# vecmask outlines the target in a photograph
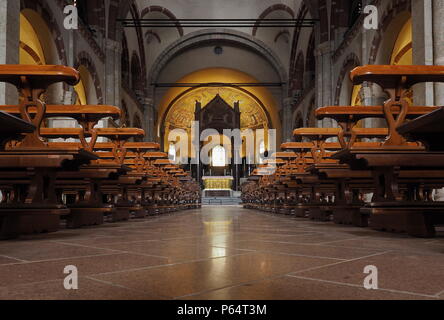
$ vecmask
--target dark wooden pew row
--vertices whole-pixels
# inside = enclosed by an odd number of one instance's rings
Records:
[[[0,150],[0,184],[2,188],[2,202],[0,206],[0,237],[5,238],[14,237],[26,233],[58,231],[60,222],[60,216],[69,212],[66,206],[57,201],[55,189],[56,172],[63,171],[77,170],[80,166],[98,158],[92,153],[85,150],[72,150],[53,148],[48,147],[40,138],[39,131],[46,109],[46,105],[40,98],[50,85],[59,82],[64,82],[70,85],[75,85],[80,79],[78,72],[71,68],[59,66],[36,66],[0,65],[0,82],[6,82],[16,86],[22,99],[18,106],[22,120],[34,126],[35,130],[24,130],[20,137],[14,136],[21,142],[12,149]],[[29,113],[31,108],[35,108],[34,117]]]
[[[341,128],[327,129],[322,133],[305,131],[305,138],[314,141],[318,153],[312,153],[313,164],[301,168],[310,175],[300,174],[301,166],[293,164],[294,168],[284,170],[284,175],[288,181],[296,180],[298,202],[306,198],[301,190],[304,185],[318,185],[307,199],[316,199],[323,189],[319,185],[323,182],[334,181],[334,198],[332,215],[335,222],[365,225],[369,217],[371,227],[383,230],[405,232],[415,236],[434,236],[434,225],[443,224],[443,204],[432,200],[432,190],[444,187],[441,146],[443,108],[421,106],[423,107],[410,106],[404,99],[406,92],[413,84],[428,81],[442,81],[444,72],[443,67],[404,67],[369,66],[355,69],[351,76],[355,84],[359,84],[363,81],[374,81],[390,94],[390,98],[383,106],[361,107],[326,107],[317,110],[317,119],[334,118]],[[277,190],[282,181],[282,174],[264,177],[261,173],[256,172],[257,176],[243,187],[245,207],[259,207],[253,204],[264,194],[262,185],[269,191]],[[322,145],[329,134],[336,136],[341,148],[332,157],[336,162],[328,163],[321,161],[323,153]],[[375,129],[357,128],[357,124],[361,119],[378,117],[387,120],[388,129]],[[373,138],[384,138],[380,143],[362,143],[362,130],[377,134]],[[363,192],[374,192],[372,203],[364,204],[359,194]],[[319,205],[313,207],[312,212],[326,210],[326,206]],[[295,198],[284,196],[284,202]],[[300,176],[290,175],[293,170]],[[286,192],[291,190],[287,185]]]
[[[334,222],[341,223],[352,224],[358,226],[367,226],[368,216],[369,215],[359,209],[364,205],[361,194],[366,193],[375,192],[372,176],[372,171],[368,170],[351,170],[347,164],[342,164],[335,161],[319,159],[306,170],[313,174],[296,179],[302,184],[311,184],[315,191],[324,183],[328,183],[334,182],[334,187],[330,186],[330,192],[334,192],[334,202],[326,204],[315,205],[310,208],[309,213],[309,217],[313,219],[324,220],[328,220],[328,216],[331,215]],[[400,184],[400,188],[407,191],[409,186],[419,181],[423,181],[425,187],[432,189],[439,185],[441,179],[436,177],[442,175],[442,170],[436,170],[432,171],[428,170],[401,170],[399,176]],[[323,136],[324,129],[303,128],[295,131],[295,134],[312,140],[316,146],[321,146],[321,151],[317,154],[323,154],[322,147],[324,139],[329,137],[326,130],[327,135]],[[384,130],[378,129],[369,129],[359,129],[358,138],[374,138],[384,134]],[[355,142],[349,147],[354,148],[363,148],[372,149],[379,148],[380,143]],[[313,152],[313,158],[317,157]],[[416,146],[417,144],[408,147]]]
[[[95,128],[99,120],[108,117],[119,119],[120,109],[112,106],[71,106],[55,105],[48,106],[39,98],[50,84],[63,81],[70,85],[76,84],[80,80],[77,70],[61,66],[20,66],[0,65],[0,81],[15,84],[22,98],[18,106],[0,106],[0,121],[7,122],[0,130],[2,134],[2,148],[0,154],[0,184],[2,195],[2,201],[0,205],[0,237],[7,238],[27,233],[56,231],[59,227],[61,217],[66,217],[68,227],[76,227],[103,223],[103,214],[108,212],[114,220],[125,219],[128,212],[140,208],[140,196],[133,199],[128,198],[128,189],[133,188],[138,196],[139,184],[148,179],[147,176],[128,175],[135,169],[125,165],[127,150],[138,152],[142,147],[134,149],[125,146],[130,138],[143,136],[143,130],[127,128]],[[190,194],[196,195],[195,183],[187,174],[178,168],[170,168],[170,175],[174,176],[174,185],[171,180],[167,184],[173,194],[192,198]],[[81,128],[42,128],[43,119],[54,117],[67,117],[77,120]],[[113,146],[110,151],[114,156],[113,161],[103,161],[94,146],[102,146],[96,143],[99,136],[110,139]],[[79,143],[49,142],[54,138],[75,138]],[[104,186],[110,186],[119,188],[118,193],[102,194]],[[150,149],[158,149],[151,144]]]
[[[372,201],[361,208],[361,212],[370,216],[370,226],[376,229],[399,232],[406,232],[414,236],[427,237],[434,236],[435,232],[434,226],[443,223],[444,205],[440,202],[432,201],[431,195],[434,188],[439,188],[444,185],[442,168],[443,153],[439,151],[428,151],[418,142],[409,143],[397,130],[400,126],[408,126],[406,119],[413,119],[436,110],[436,107],[411,107],[404,98],[407,92],[414,83],[444,81],[444,68],[433,66],[366,66],[357,68],[351,72],[351,78],[354,84],[359,84],[365,81],[377,83],[391,96],[384,104],[379,115],[373,113],[371,117],[383,117],[388,122],[389,132],[387,139],[376,148],[348,147],[334,155],[334,158],[349,165],[352,170],[368,170],[372,171],[374,194]],[[328,116],[333,118],[338,117],[335,113],[334,107],[329,107],[331,112]],[[410,182],[403,188],[403,177],[410,177]],[[327,112],[321,108],[318,114]],[[363,112],[370,107],[363,107]]]
[[[306,168],[307,176],[296,179],[303,185],[308,185],[312,190],[308,212],[308,217],[313,220],[328,221],[331,219],[336,223],[352,224],[358,226],[367,226],[366,219],[360,215],[359,210],[363,204],[361,195],[366,191],[369,191],[371,183],[371,177],[368,172],[354,172],[353,175],[347,165],[341,164],[336,160],[330,158],[336,152],[342,149],[343,143],[330,144],[325,141],[328,139],[334,138],[340,141],[340,128],[302,128],[294,130],[294,135],[310,141],[315,146],[311,151],[311,155],[314,159],[314,163]],[[371,147],[377,145],[377,143],[359,142],[363,139],[385,138],[388,132],[386,128],[353,128],[353,137],[346,142],[350,145],[365,145]],[[324,151],[329,149],[330,153]]]
[[[70,203],[71,215],[68,226],[71,227],[77,227],[94,224],[100,224],[104,222],[104,215],[109,221],[114,222],[128,220],[131,212],[143,211],[140,206],[131,204],[127,196],[127,190],[130,185],[137,185],[144,177],[138,177],[130,176],[131,169],[122,163],[126,153],[126,141],[131,138],[144,136],[143,130],[134,128],[97,128],[96,133],[97,137],[103,137],[111,140],[111,143],[95,143],[90,146],[99,158],[98,160],[82,167],[79,174],[69,175],[65,174],[60,176],[60,180],[58,184],[60,192],[64,195],[69,192],[75,195],[75,201]],[[48,138],[76,138],[74,130],[70,129],[66,130],[60,129],[47,129],[42,131],[42,135]],[[113,158],[109,161],[102,161],[100,154],[97,150],[102,150],[103,145],[105,150],[112,150]],[[56,146],[69,145],[73,148],[78,148],[83,147],[83,143],[73,143],[65,142],[63,143],[49,143]],[[85,190],[81,188],[85,181],[92,181],[92,187]],[[87,194],[88,200],[78,196]],[[106,193],[110,190],[106,186],[111,186],[112,192]],[[82,201],[78,201],[79,197]]]
[[[97,143],[94,148],[96,150],[104,150],[98,154],[102,160],[111,160],[121,165],[128,166],[129,157],[134,161],[135,166],[129,166],[134,170],[125,175],[126,183],[122,183],[122,178],[120,178],[120,183],[111,182],[107,182],[102,188],[109,191],[108,195],[112,197],[118,197],[123,195],[123,200],[119,199],[118,207],[121,213],[125,210],[130,211],[134,217],[144,217],[146,212],[160,212],[152,207],[156,204],[145,205],[146,209],[140,207],[139,203],[143,197],[143,195],[139,197],[137,192],[145,192],[149,186],[153,190],[153,185],[152,181],[146,183],[143,174],[147,174],[144,170],[144,166],[149,163],[144,158],[167,158],[166,154],[162,153],[146,152],[160,149],[157,143],[134,143],[126,142],[122,145],[122,139],[115,139],[115,134],[109,131],[113,129],[96,129],[96,136],[108,137],[112,142],[107,144],[105,143]],[[60,132],[65,131],[65,138],[71,138],[72,129],[66,130],[60,129],[58,133],[52,133],[60,136]],[[120,218],[127,219],[129,214],[126,213],[122,213]],[[167,211],[176,211],[176,208],[169,205]],[[109,161],[101,162],[102,165],[109,165]],[[183,176],[183,171],[175,173]],[[135,181],[145,181],[144,183],[140,184]],[[47,137],[50,137],[50,133],[45,133]],[[127,208],[122,208],[126,202]],[[176,191],[168,193],[174,195]],[[128,195],[132,197],[132,200],[128,199]],[[120,132],[124,131],[129,129],[121,129]],[[130,134],[127,138],[131,138]],[[120,189],[115,186],[120,186]],[[165,194],[168,190],[163,192]]]

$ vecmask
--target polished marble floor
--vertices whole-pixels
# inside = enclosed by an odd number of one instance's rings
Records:
[[[63,230],[57,233],[27,237],[17,240],[0,242],[0,299],[235,299],[239,300],[262,299],[444,299],[444,233],[434,239],[418,239],[366,229],[271,215],[234,206],[214,206],[177,214],[74,230]],[[370,265],[377,266],[379,290],[364,289],[364,268]],[[78,273],[78,290],[65,290],[64,285],[64,268],[69,265],[76,266]]]

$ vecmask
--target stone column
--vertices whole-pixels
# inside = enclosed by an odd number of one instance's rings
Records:
[[[433,37],[434,59],[434,65],[444,65],[444,1],[440,0],[433,0]],[[444,83],[436,83],[435,86],[435,105],[444,106]]]
[[[316,105],[320,107],[323,106],[327,106],[332,104],[332,71],[331,48],[329,42],[324,42],[318,46],[315,52],[316,60],[317,71],[316,82]],[[331,127],[333,122],[329,119],[325,119],[322,123],[323,127]]]
[[[443,2],[439,0],[425,0],[421,1],[412,1],[412,20],[413,30],[412,34],[413,40],[413,64],[418,65],[431,65],[435,64],[434,57],[434,46],[439,46],[438,42],[432,37],[434,26],[434,2],[441,3]],[[431,82],[425,84],[419,84],[414,87],[414,105],[434,105],[434,86]],[[438,20],[441,26],[442,22]],[[440,17],[442,21],[444,17]]]
[[[232,160],[234,177],[234,181],[233,190],[235,191],[239,191],[240,183],[240,178],[241,178],[240,174],[240,170],[242,165],[241,158],[240,159],[242,144],[241,146],[237,145],[235,145],[234,140],[233,138],[232,140],[232,152],[233,152],[232,156]]]
[[[293,128],[292,127],[292,98],[285,98],[283,101],[283,110],[282,114],[283,118],[282,120],[283,124],[283,128],[282,137],[283,142],[289,142],[291,141]],[[265,145],[268,146],[268,144]],[[264,138],[267,139],[269,138]]]
[[[444,65],[444,2],[441,0],[425,0],[421,1],[412,1],[413,40],[413,63],[420,65]],[[428,83],[415,86],[414,91],[414,103],[417,105],[431,105],[444,106],[444,84],[438,83]],[[435,190],[435,200],[440,201],[444,201],[444,189]]]
[[[144,98],[143,100],[144,114],[144,126],[146,133],[145,137],[145,141],[153,142],[154,140],[155,132],[157,128],[154,127],[154,103],[153,99],[149,98]]]
[[[120,93],[121,85],[121,46],[120,42],[109,39],[106,39],[105,58],[105,73],[104,77],[105,89],[105,103],[109,105],[113,105],[121,107],[121,97]]]
[[[20,23],[19,17],[20,15],[20,1],[14,0],[0,0],[0,64],[19,64],[19,45]],[[17,104],[18,96],[17,90],[14,86],[0,82],[0,104]]]
[[[364,106],[373,106],[382,105],[387,98],[386,94],[382,90],[379,86],[371,83],[364,82],[361,91],[361,98]],[[386,127],[387,125],[385,119],[373,118],[368,118],[363,120],[363,127],[369,128],[373,128]]]
[[[434,65],[444,65],[444,1],[440,0],[433,0],[432,6],[433,18],[433,51]],[[444,83],[435,83],[434,86],[434,105],[440,106],[444,106]],[[444,201],[444,189],[440,189],[435,191],[435,200],[440,201]]]

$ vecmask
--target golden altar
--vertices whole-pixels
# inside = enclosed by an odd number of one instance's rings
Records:
[[[203,178],[202,176],[203,183],[204,181],[205,190],[232,190],[232,187],[234,178],[231,176],[204,176]]]

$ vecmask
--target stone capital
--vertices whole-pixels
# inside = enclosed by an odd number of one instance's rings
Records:
[[[327,54],[331,52],[331,47],[330,42],[326,41],[326,42],[320,44],[315,51],[315,56],[321,56]]]
[[[120,43],[114,40],[108,39],[106,41],[106,49],[109,50],[114,51],[120,53],[122,51]]]
[[[284,98],[283,100],[283,104],[284,108],[288,108],[287,109],[292,107],[293,99],[291,98]]]
[[[154,106],[154,102],[152,98],[142,98],[141,101],[144,106],[148,107],[152,107]]]

